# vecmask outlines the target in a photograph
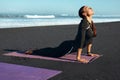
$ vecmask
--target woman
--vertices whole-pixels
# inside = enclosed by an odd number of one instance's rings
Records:
[[[91,49],[92,45],[93,37],[96,37],[96,29],[94,24],[92,20],[92,16],[94,15],[94,11],[92,10],[93,9],[87,6],[82,6],[84,7],[81,7],[79,11],[79,15],[82,19],[79,25],[78,33],[75,40],[76,40],[75,43],[76,41],[76,45],[78,49],[77,54],[77,60],[83,63],[87,63],[88,61],[88,60],[81,58],[81,55],[83,48],[87,47],[87,54],[90,56],[99,56],[96,54],[91,53]]]

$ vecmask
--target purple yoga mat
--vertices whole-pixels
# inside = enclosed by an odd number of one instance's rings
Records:
[[[0,80],[47,80],[52,77],[56,75],[61,73],[61,71],[52,70],[40,68],[31,67],[18,65],[5,63],[0,63]]]
[[[70,62],[78,62],[76,59],[76,53],[74,53],[68,54],[59,58],[46,57],[35,55],[28,55],[23,53],[11,52],[10,53],[6,53],[2,55],[11,56],[22,57],[31,58],[35,58],[49,60],[59,61]],[[83,55],[81,57],[86,59],[90,62],[87,63],[89,63],[100,57],[101,56],[97,57],[95,57]],[[79,61],[79,63],[80,63],[80,62]]]

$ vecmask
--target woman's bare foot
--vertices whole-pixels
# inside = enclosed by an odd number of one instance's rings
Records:
[[[28,50],[24,53],[26,54],[30,54],[29,55],[33,53],[33,51],[32,50]]]

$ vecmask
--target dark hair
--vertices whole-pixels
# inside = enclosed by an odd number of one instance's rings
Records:
[[[84,18],[83,14],[84,10],[82,9],[86,6],[82,6],[79,10],[79,14],[78,12],[79,16],[79,17]]]

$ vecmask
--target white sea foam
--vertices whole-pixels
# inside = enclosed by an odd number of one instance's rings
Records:
[[[111,22],[115,22],[120,21],[120,19],[109,19],[106,18],[102,19],[94,19],[92,20],[96,23],[102,23]]]
[[[120,18],[120,15],[94,15],[94,17],[99,18]]]
[[[24,17],[29,18],[55,18],[55,16],[53,15],[24,15]]]
[[[41,26],[45,26],[60,25],[66,25],[79,24],[80,20],[81,20],[80,18],[75,16],[74,18],[74,16],[70,16],[66,14],[62,14],[61,16],[49,15],[23,15],[23,18],[22,16],[14,17],[13,18],[9,16],[10,17],[2,16],[0,19],[0,28],[11,28],[22,27],[26,27]],[[102,16],[102,17],[99,15],[93,17],[93,21],[96,23],[112,22],[120,21],[120,16],[110,16],[112,15],[106,16]]]

